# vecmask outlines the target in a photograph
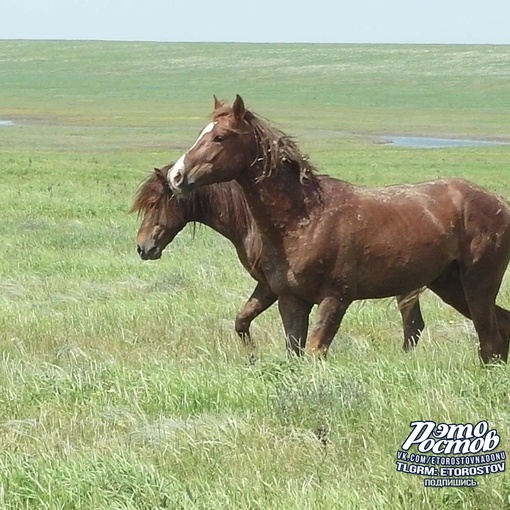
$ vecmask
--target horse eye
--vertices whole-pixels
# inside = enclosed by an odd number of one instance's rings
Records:
[[[218,143],[220,143],[224,141],[225,140],[225,136],[219,135],[215,135],[213,139],[213,142]]]

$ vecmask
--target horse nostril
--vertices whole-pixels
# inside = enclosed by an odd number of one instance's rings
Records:
[[[142,259],[145,260],[155,260],[160,258],[161,256],[161,252],[160,248],[156,245],[154,245],[150,247],[146,247],[144,248],[139,245],[137,247],[137,252]]]
[[[153,246],[148,250],[147,255],[152,258],[158,254],[158,248],[157,246]]]
[[[151,246],[150,248],[146,246],[145,247],[141,246],[138,244],[136,247],[136,251],[140,257],[144,260],[150,260],[159,259],[160,256],[161,258],[161,253],[156,245]]]
[[[174,184],[177,186],[181,185],[183,181],[183,175],[181,171],[179,169],[174,175]]]

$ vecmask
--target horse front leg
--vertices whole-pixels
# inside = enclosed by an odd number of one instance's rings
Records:
[[[266,284],[259,282],[256,286],[250,297],[238,313],[235,320],[235,330],[243,342],[252,353],[255,347],[250,332],[250,326],[252,321],[258,316],[272,305],[276,301],[277,297]]]
[[[302,356],[304,352],[308,332],[309,320],[309,315],[313,305],[296,296],[289,294],[278,296],[278,305],[286,336],[288,353],[298,356]]]
[[[324,358],[334,337],[340,326],[341,322],[351,301],[334,297],[327,297],[321,301],[318,308],[317,315],[317,320],[311,335],[309,345],[309,352],[313,355]]]
[[[404,334],[404,340],[403,347],[404,351],[408,351],[414,348],[418,342],[425,325],[421,311],[419,298],[421,293],[423,292],[423,289],[418,289],[408,294],[400,295],[396,297],[399,310],[401,314]]]

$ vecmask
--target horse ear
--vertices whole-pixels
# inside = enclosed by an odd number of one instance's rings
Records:
[[[239,120],[243,118],[245,114],[245,107],[244,102],[240,95],[237,94],[234,102],[232,107],[235,118]]]
[[[214,110],[216,110],[222,107],[223,105],[223,104],[213,93],[214,103]]]

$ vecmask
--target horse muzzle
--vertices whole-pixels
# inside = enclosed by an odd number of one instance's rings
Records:
[[[162,251],[160,250],[158,246],[154,245],[149,248],[138,245],[137,246],[137,252],[143,261],[144,260],[155,260],[160,259],[162,255]]]
[[[170,187],[175,194],[181,196],[186,196],[190,194],[194,190],[195,186],[194,182],[189,182],[186,176],[182,172],[178,171],[175,175],[171,176],[171,177],[168,181]]]

